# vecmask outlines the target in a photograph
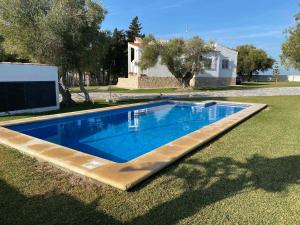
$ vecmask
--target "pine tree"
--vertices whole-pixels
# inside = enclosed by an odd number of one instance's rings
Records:
[[[277,83],[279,81],[280,77],[280,73],[279,66],[278,62],[276,62],[273,68],[273,80]]]
[[[125,32],[122,30],[115,29],[112,34],[110,41],[110,44],[106,58],[106,64],[108,72],[108,82],[106,83],[109,83],[117,77],[122,77],[126,75],[128,71],[128,67],[127,62],[128,59],[127,54],[127,44]]]
[[[136,15],[136,17],[134,17],[129,27],[129,29],[130,30],[126,31],[127,37],[128,42],[134,42],[136,36],[137,37],[145,37],[143,36],[145,35],[141,34],[142,26],[140,22],[139,23],[139,19]]]

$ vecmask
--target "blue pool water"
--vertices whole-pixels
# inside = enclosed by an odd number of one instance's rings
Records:
[[[7,128],[38,138],[80,151],[116,162],[120,163],[129,161],[144,154],[185,135],[217,121],[248,107],[247,105],[217,104],[207,104],[209,105],[167,101],[165,102],[155,103],[132,107],[87,114],[24,124],[8,126]]]

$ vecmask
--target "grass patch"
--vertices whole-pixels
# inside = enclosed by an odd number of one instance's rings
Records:
[[[261,88],[287,87],[300,87],[300,82],[277,82],[279,83],[271,82],[249,82],[241,85],[225,87],[214,87],[202,88],[191,90],[185,90],[173,88],[151,89],[137,89],[133,90],[121,88],[113,87],[112,86],[111,91],[114,93],[176,93],[187,92],[208,91],[212,91],[233,90],[245,90]],[[90,92],[108,92],[108,86],[89,86],[85,88]],[[79,93],[80,91],[78,87],[73,87],[75,88],[70,88],[71,92],[74,93]]]
[[[212,143],[195,151],[188,156],[164,170],[129,192],[123,192],[105,185],[97,185],[57,169],[46,163],[42,163],[21,154],[17,151],[0,145],[0,224],[135,224],[162,224],[166,225],[177,224],[300,224],[300,129],[300,96],[290,96],[288,97],[257,97],[221,98],[228,100],[246,102],[266,103],[270,107],[230,131]],[[90,105],[80,105],[74,108],[67,108],[62,111],[69,111],[94,107]],[[107,106],[102,101],[97,106]]]

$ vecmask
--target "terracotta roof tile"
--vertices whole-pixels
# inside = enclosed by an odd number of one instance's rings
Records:
[[[137,47],[142,47],[142,43],[137,43],[129,42],[129,44]]]

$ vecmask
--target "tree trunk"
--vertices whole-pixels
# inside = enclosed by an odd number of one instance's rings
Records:
[[[65,87],[64,82],[66,74],[66,72],[61,70],[60,73],[59,87],[59,91],[62,97],[62,100],[60,104],[63,106],[67,106],[75,104],[75,102],[72,98],[70,91]]]
[[[190,82],[193,77],[193,74],[190,72],[188,72],[183,76],[182,81],[183,88],[185,88],[185,89],[190,87]]]
[[[78,69],[79,81],[79,83],[80,91],[84,94],[85,98],[85,102],[90,102],[88,103],[92,102],[92,101],[88,92],[85,88],[84,86],[83,75],[83,74],[80,69]]]
[[[248,75],[248,80],[247,78],[248,82],[250,82],[252,77],[252,73]]]

